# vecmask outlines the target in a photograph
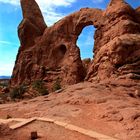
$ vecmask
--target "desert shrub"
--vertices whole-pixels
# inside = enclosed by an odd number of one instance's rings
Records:
[[[32,86],[34,89],[38,89],[42,87],[43,83],[43,81],[41,80],[37,80],[32,83]]]
[[[90,58],[86,58],[82,60],[85,64],[89,64],[91,61],[91,59]]]
[[[50,93],[48,91],[44,85],[44,84],[42,80],[37,80],[32,83],[33,89],[38,90],[36,91],[40,94],[39,95],[45,96],[43,95],[48,95]]]
[[[5,103],[10,100],[10,92],[5,92],[7,93],[0,93],[0,104]]]
[[[85,73],[85,77],[88,70],[88,68],[91,62],[91,59],[90,58],[86,58],[82,60],[83,66],[85,70],[84,75]]]
[[[6,81],[1,81],[0,83],[0,87],[8,87],[9,83],[9,81],[5,80]]]
[[[53,85],[53,90],[56,91],[60,89],[61,89],[60,79],[58,79],[60,78],[56,79],[55,83]]]
[[[49,94],[48,90],[46,88],[42,88],[38,90],[40,94],[40,95],[44,96]]]
[[[16,87],[11,91],[10,95],[11,99],[17,99],[15,98],[19,99],[22,99],[23,97],[23,95],[26,91],[26,86],[20,85],[22,86]]]

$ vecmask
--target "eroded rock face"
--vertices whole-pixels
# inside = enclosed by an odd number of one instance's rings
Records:
[[[95,79],[103,80],[109,78],[122,78],[133,79],[137,80],[140,79],[140,66],[139,68],[140,60],[140,23],[139,19],[140,15],[139,8],[136,9],[136,10],[122,0],[112,0],[105,11],[103,11],[102,17],[103,21],[100,27],[100,29],[96,30],[95,37],[95,42],[94,51],[95,57],[87,75],[87,79],[91,80],[97,80]]]
[[[12,133],[12,129],[10,129],[8,125],[4,124],[1,123],[0,126],[0,134],[3,139],[3,136],[6,136],[11,134]]]
[[[84,8],[79,11],[72,14],[62,19],[50,27],[47,27],[45,23],[42,15],[39,8],[34,0],[29,1],[25,0],[21,0],[21,3],[23,11],[23,20],[19,26],[18,30],[19,38],[21,42],[21,46],[18,53],[17,58],[13,72],[13,77],[11,80],[11,86],[19,85],[24,83],[29,84],[38,79],[43,79],[47,82],[51,84],[57,79],[60,78],[62,85],[73,84],[83,81],[85,79],[90,81],[97,80],[103,80],[107,78],[117,78],[118,76],[128,78],[133,78],[140,79],[139,73],[140,73],[139,67],[140,59],[140,22],[139,18],[140,16],[140,12],[139,8],[134,9],[122,0],[112,0],[109,4],[106,10],[103,11],[99,9]],[[93,25],[96,29],[94,37],[95,41],[94,48],[94,57],[87,73],[80,58],[80,51],[76,43],[79,35],[84,27],[89,25]]]

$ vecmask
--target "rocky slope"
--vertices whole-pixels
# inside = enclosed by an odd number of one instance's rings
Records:
[[[7,118],[7,116],[14,118],[21,118],[42,117],[46,117],[71,124],[81,127],[85,129],[89,129],[97,132],[103,134],[110,136],[119,140],[140,140],[140,95],[137,94],[140,90],[137,90],[140,85],[133,82],[127,82],[127,87],[124,82],[116,84],[118,82],[114,81],[110,85],[107,80],[106,83],[92,83],[86,82],[73,85],[68,87],[59,93],[52,93],[46,96],[39,97],[29,100],[25,100],[21,102],[15,103],[4,104],[0,105],[0,118]],[[15,130],[13,134],[18,139],[17,137],[21,137],[26,140],[29,135],[31,131],[38,130],[38,132],[41,132],[42,139],[46,136],[48,140],[61,140],[66,138],[61,138],[67,136],[67,132],[63,130],[61,133],[59,128],[56,132],[55,130],[58,128],[53,126],[53,130],[50,125],[44,126],[39,123],[36,127],[34,123],[22,129]],[[72,137],[74,133],[69,133],[69,140],[75,140],[79,139],[87,140],[87,138]],[[53,138],[48,137],[53,134]],[[3,137],[6,139],[8,136]],[[48,134],[48,130],[51,130]],[[42,135],[43,131],[43,137]]]

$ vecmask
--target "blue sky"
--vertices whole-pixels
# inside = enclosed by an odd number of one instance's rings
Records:
[[[18,50],[18,49],[20,45],[17,34],[17,27],[22,19],[22,15],[19,0],[0,0],[0,75],[11,75],[12,71],[15,61]],[[45,19],[47,25],[49,26],[53,25],[56,21],[71,13],[76,11],[84,7],[99,8],[104,9],[107,5],[109,1],[110,0],[36,0],[40,7]],[[89,26],[89,27],[84,28],[77,42],[77,44],[80,48],[81,52],[81,57],[83,58],[92,57],[92,52],[94,40],[93,39],[94,30],[93,26]],[[138,0],[125,0],[129,3],[134,7],[136,7],[140,6],[140,1]]]

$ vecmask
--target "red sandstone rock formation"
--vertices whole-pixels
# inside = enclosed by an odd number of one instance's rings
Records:
[[[140,13],[140,8],[134,9],[129,5],[122,0],[112,0],[109,4],[106,10],[103,11],[99,9],[85,8],[66,17],[56,23],[52,27],[47,27],[44,21],[41,13],[37,5],[34,0],[29,1],[27,0],[21,0],[21,3],[23,11],[23,20],[19,26],[18,30],[19,38],[21,42],[21,46],[18,53],[13,73],[13,77],[11,80],[11,86],[27,83],[29,84],[38,79],[43,79],[47,82],[53,83],[56,79],[60,79],[62,84],[72,84],[83,81],[85,79],[90,81],[95,80],[103,80],[107,78],[130,78],[139,79],[140,69],[139,71],[140,57],[140,19],[139,21]],[[82,63],[80,56],[80,51],[76,43],[79,35],[84,27],[89,25],[93,25],[96,29],[94,37],[95,41],[94,48],[94,58],[89,69],[87,74]]]
[[[103,21],[101,27],[100,25],[100,29],[97,29],[95,35],[95,44],[94,49],[95,57],[93,61],[92,65],[87,75],[87,79],[93,80],[92,79],[92,78],[102,80],[108,78],[118,78],[116,77],[124,78],[139,79],[140,77],[140,72],[139,68],[140,60],[140,35],[139,37],[140,29],[139,12],[139,8],[135,10],[129,5],[122,0],[112,0],[105,11],[103,13],[102,17]]]
[[[41,12],[36,2],[34,1],[36,0],[21,0],[21,5],[23,13],[23,19],[18,28],[18,33],[21,44],[21,48],[24,49],[29,48],[29,47],[34,45],[35,44],[34,39],[37,37],[42,35],[46,27],[47,27],[45,23]]]

